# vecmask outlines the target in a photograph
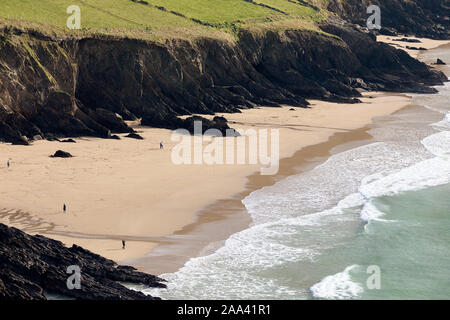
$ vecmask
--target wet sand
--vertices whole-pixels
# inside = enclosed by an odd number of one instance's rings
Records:
[[[146,140],[136,140],[125,138],[119,141],[88,138],[76,139],[77,143],[68,143],[37,141],[30,146],[13,146],[9,144],[0,144],[0,154],[3,160],[0,166],[0,179],[7,182],[0,185],[0,221],[34,234],[39,233],[64,242],[68,247],[74,243],[113,260],[135,265],[146,271],[157,273],[171,269],[201,250],[205,244],[226,239],[231,234],[246,227],[250,221],[247,214],[243,214],[240,200],[244,192],[267,185],[294,172],[282,163],[282,168],[275,177],[259,176],[260,165],[175,165],[171,160],[171,151],[176,143],[171,141],[171,130],[137,127],[139,132]],[[408,104],[409,98],[403,95],[386,95],[382,93],[367,93],[361,104],[339,104],[312,100],[310,109],[284,107],[280,108],[261,108],[246,110],[242,113],[225,115],[233,128],[280,129],[280,159],[290,159],[299,149],[327,142],[334,134],[350,132],[369,124],[373,117],[392,113]],[[156,268],[130,260],[145,256],[159,244],[169,244],[182,233],[184,243],[190,246],[189,239],[199,242],[187,231],[199,229],[200,221],[228,220],[213,237],[208,236],[193,250],[183,250],[181,260],[176,253],[178,263],[159,261],[160,267]],[[57,159],[48,157],[59,149],[70,152],[75,158]],[[161,245],[152,254],[164,251],[167,246]],[[164,151],[159,149],[159,141],[165,141]],[[121,240],[127,240],[126,250],[122,249]],[[8,158],[11,162],[11,168],[4,168]],[[62,207],[65,202],[68,208],[66,213],[62,212]],[[295,158],[292,163],[301,164],[301,159]],[[316,155],[326,155],[325,148]],[[228,219],[229,215],[237,218]]]
[[[220,247],[229,236],[249,227],[252,222],[251,218],[241,200],[252,192],[261,188],[272,185],[278,181],[289,176],[302,173],[327,160],[328,157],[336,153],[369,143],[372,137],[367,132],[371,126],[362,127],[364,128],[333,134],[327,142],[306,147],[298,151],[291,157],[281,160],[279,173],[274,176],[263,176],[258,173],[250,175],[244,191],[235,195],[231,198],[217,201],[201,210],[198,214],[197,220],[171,235],[162,238],[160,244],[147,255],[137,259],[131,259],[122,263],[133,265],[142,270],[156,274],[176,272],[189,258],[210,254]]]
[[[0,217],[0,221],[33,234],[39,233],[64,242],[68,246],[76,244],[116,261],[133,265],[144,271],[157,274],[175,271],[190,258],[213,251],[232,234],[249,226],[251,219],[240,201],[252,191],[272,184],[290,175],[302,172],[324,161],[333,153],[369,142],[371,137],[366,132],[375,117],[394,113],[408,105],[411,99],[404,95],[377,93],[365,93],[362,104],[339,104],[312,100],[311,109],[271,108],[258,108],[244,111],[240,114],[224,114],[233,128],[248,129],[280,129],[280,169],[275,176],[262,176],[258,173],[261,165],[175,165],[171,160],[171,152],[175,144],[171,139],[171,130],[135,127],[146,140],[140,141],[122,137],[120,141],[89,138],[76,139],[77,144],[43,141],[35,141],[32,146],[15,146],[0,143]],[[393,42],[390,36],[380,40],[402,46],[421,46],[429,49],[450,43],[425,39],[420,43]],[[53,159],[48,156],[59,149],[72,153],[76,157],[69,159]],[[410,55],[417,56],[421,51],[409,50]],[[121,240],[127,240],[126,250],[122,249]],[[61,212],[64,202],[68,207],[68,212]],[[159,141],[164,141],[164,150],[159,149]],[[12,167],[6,168],[8,158]]]
[[[436,40],[424,38],[411,37],[397,36],[389,36],[379,35],[377,37],[377,41],[386,43],[391,45],[397,48],[405,51],[411,56],[417,59],[425,50],[421,50],[409,49],[412,48],[417,48],[415,49],[423,48],[427,50],[436,48],[450,44],[450,40]],[[404,38],[421,41],[419,42],[412,42],[394,41],[399,40]],[[411,48],[405,48],[409,46]]]
[[[183,266],[189,258],[209,254],[219,248],[230,235],[245,229],[251,224],[251,219],[241,201],[253,191],[272,184],[288,176],[302,173],[323,162],[331,155],[362,145],[370,143],[374,140],[366,131],[378,125],[382,125],[379,120],[374,123],[352,131],[334,133],[327,142],[306,147],[298,151],[291,157],[283,159],[280,163],[280,172],[275,176],[262,176],[258,174],[254,174],[248,177],[245,190],[232,198],[218,201],[208,206],[199,212],[197,220],[172,235],[168,236],[149,254],[144,257],[127,261],[141,269],[150,271],[158,274],[174,272]],[[418,43],[394,42],[393,39],[399,39],[404,37],[393,37],[379,36],[378,41],[395,44],[398,48],[406,44],[413,47],[418,46],[438,52],[440,48],[446,48],[450,47],[450,41],[443,41],[420,38],[408,37],[422,41]],[[413,57],[418,58],[426,51],[401,48]],[[422,59],[426,63],[430,65],[436,60]],[[408,105],[400,110],[414,109],[415,106]],[[433,66],[440,70],[443,66]]]

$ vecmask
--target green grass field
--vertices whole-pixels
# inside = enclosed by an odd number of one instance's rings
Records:
[[[230,25],[237,25],[242,26],[249,25],[277,23],[290,20],[292,26],[292,20],[313,23],[323,18],[325,12],[316,10],[293,0],[256,0],[252,3],[242,0],[145,0],[147,3],[139,3],[127,0],[0,0],[0,17],[3,21],[10,22],[31,23],[32,27],[38,24],[47,27],[54,27],[64,31],[68,15],[65,9],[70,5],[78,5],[81,9],[81,22],[82,30],[101,33],[134,32],[152,34],[175,34],[181,30],[183,34],[189,31],[195,30],[194,34],[202,31],[210,31],[211,27],[206,27],[201,23],[207,23],[212,25],[221,32],[227,32]],[[269,8],[256,4],[261,3],[271,7]],[[270,8],[275,8],[284,12],[279,12]],[[315,3],[322,0],[311,0]]]

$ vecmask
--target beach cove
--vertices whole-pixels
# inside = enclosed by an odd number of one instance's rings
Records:
[[[366,92],[361,104],[341,104],[311,100],[311,109],[271,108],[261,107],[244,111],[240,114],[223,114],[229,121],[231,126],[241,128],[280,128],[280,170],[276,176],[261,176],[254,173],[259,171],[259,165],[188,165],[176,166],[171,162],[170,153],[173,146],[170,130],[137,127],[138,133],[145,138],[141,141],[124,138],[119,141],[88,138],[79,138],[75,144],[44,141],[35,141],[32,146],[14,146],[0,143],[0,152],[5,160],[10,158],[11,166],[8,170],[3,164],[0,173],[2,181],[7,181],[0,188],[2,197],[0,221],[30,233],[38,233],[61,241],[69,246],[76,244],[113,260],[137,266],[140,270],[157,274],[176,271],[187,259],[212,251],[230,235],[247,227],[251,220],[240,201],[252,191],[274,183],[287,176],[298,173],[326,159],[330,154],[330,150],[339,145],[356,146],[371,138],[365,128],[374,118],[391,114],[409,105],[412,99],[404,95]],[[203,234],[200,240],[194,236],[208,222],[216,223],[221,221],[219,233],[215,227]],[[74,155],[72,159],[53,159],[48,157],[58,149],[62,149]],[[123,251],[120,240],[126,240],[128,246]],[[64,202],[68,207],[67,213],[61,212]],[[164,150],[158,148],[160,141],[164,141]],[[171,246],[183,245],[170,252]],[[203,251],[211,242],[216,244]],[[192,238],[192,245],[186,246]]]

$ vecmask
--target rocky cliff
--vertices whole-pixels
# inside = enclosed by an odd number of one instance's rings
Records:
[[[337,14],[342,18],[362,26],[366,26],[367,17],[366,10],[371,5],[377,5],[381,8],[382,28],[381,33],[392,34],[399,33],[439,39],[450,39],[450,0],[327,0],[327,9]]]
[[[113,133],[133,132],[123,121],[141,118],[145,125],[172,128],[174,116],[195,113],[234,112],[257,105],[276,106],[286,104],[303,107],[307,106],[306,97],[337,101],[357,101],[358,88],[406,92],[433,92],[429,86],[439,84],[446,80],[443,74],[434,71],[400,51],[375,41],[371,35],[359,32],[350,25],[338,21],[320,26],[325,32],[291,30],[254,33],[242,30],[235,42],[206,38],[191,40],[167,40],[162,43],[105,37],[75,39],[71,38],[57,39],[31,32],[25,32],[12,28],[2,30],[0,38],[0,140],[24,145],[36,137],[49,138],[75,136],[95,136],[107,138]]]
[[[57,294],[71,298],[88,300],[92,299],[99,300],[133,299],[142,300],[155,299],[139,292],[128,289],[118,282],[124,282],[142,284],[151,287],[165,287],[161,278],[138,272],[133,267],[119,266],[114,262],[101,257],[75,245],[70,248],[65,247],[62,243],[39,235],[33,236],[28,235],[17,229],[0,224],[0,300],[21,299],[45,300],[46,294]],[[67,280],[72,275],[67,273],[67,268],[73,265],[80,266],[80,289],[68,289]]]

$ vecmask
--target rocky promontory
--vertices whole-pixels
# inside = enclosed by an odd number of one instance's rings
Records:
[[[155,276],[136,271],[133,267],[119,266],[114,262],[75,245],[70,248],[65,247],[62,243],[39,235],[31,236],[15,228],[0,224],[0,300],[45,300],[49,294],[58,295],[68,298],[91,300],[126,300],[130,299],[139,300],[158,299],[136,291],[128,289],[118,282],[142,284],[151,287],[165,287],[164,280]],[[70,289],[67,283],[74,266],[78,267],[80,272],[80,287]]]

